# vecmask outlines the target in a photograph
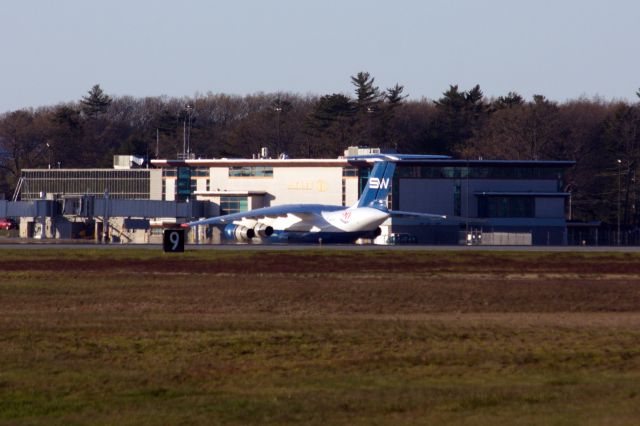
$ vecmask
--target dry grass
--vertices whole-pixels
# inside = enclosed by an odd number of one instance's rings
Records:
[[[637,256],[507,253],[352,252],[272,253],[240,252],[196,252],[177,257],[146,251],[4,252],[0,260],[0,423],[51,424],[287,424],[510,423],[529,424],[637,424],[640,417],[640,270]]]

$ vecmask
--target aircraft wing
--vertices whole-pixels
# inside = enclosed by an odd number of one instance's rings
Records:
[[[412,218],[420,218],[438,220],[446,219],[447,217],[446,215],[432,214],[427,213],[409,212],[403,211],[391,210],[389,212],[392,217],[396,217],[403,218],[401,217]]]
[[[337,206],[332,206],[309,204],[300,204],[296,205],[285,205],[261,208],[248,211],[219,216],[197,221],[190,222],[182,225],[188,227],[200,225],[224,225],[244,219],[253,219],[257,220],[267,218],[272,218],[285,217],[290,214],[302,217],[320,213],[322,211],[332,211],[345,209],[345,207]]]

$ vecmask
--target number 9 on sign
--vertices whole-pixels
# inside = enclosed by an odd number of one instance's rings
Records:
[[[169,229],[163,231],[163,248],[164,252],[168,252],[172,253],[179,252],[184,252],[184,246],[185,242],[184,231],[183,229]]]

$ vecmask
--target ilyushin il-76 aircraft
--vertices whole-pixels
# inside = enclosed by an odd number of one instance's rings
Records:
[[[180,226],[187,228],[200,225],[212,225],[224,228],[224,236],[228,239],[240,241],[254,241],[306,243],[353,243],[360,238],[374,238],[381,234],[380,225],[391,216],[410,216],[440,220],[446,217],[441,215],[395,211],[387,209],[387,197],[391,188],[392,179],[396,164],[392,161],[382,161],[375,162],[366,186],[356,205],[350,207],[314,204],[292,204],[261,208],[248,211],[214,217],[202,220],[185,223]]]

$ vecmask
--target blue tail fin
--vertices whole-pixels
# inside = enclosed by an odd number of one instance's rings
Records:
[[[371,172],[365,188],[358,202],[357,207],[386,207],[386,202],[391,186],[392,179],[395,169],[395,162],[380,161],[382,162],[376,162]]]

